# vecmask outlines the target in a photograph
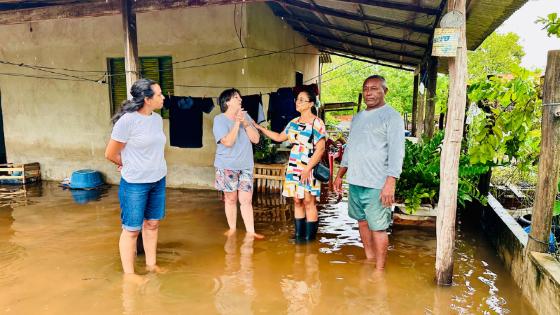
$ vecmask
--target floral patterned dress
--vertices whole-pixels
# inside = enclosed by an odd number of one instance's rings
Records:
[[[319,197],[320,193],[320,182],[314,178],[312,174],[310,183],[305,185],[300,182],[300,176],[302,171],[308,163],[311,157],[314,152],[313,147],[320,140],[326,137],[326,129],[322,120],[318,118],[314,119],[313,123],[305,123],[299,122],[299,116],[288,123],[284,131],[288,136],[288,140],[293,146],[291,150],[286,173],[286,178],[283,187],[283,195],[287,197],[296,197],[303,200],[306,191],[310,192],[313,196]],[[313,144],[309,142],[313,131]]]

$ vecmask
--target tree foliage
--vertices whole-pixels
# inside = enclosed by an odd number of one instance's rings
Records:
[[[412,102],[413,74],[409,71],[400,70],[366,63],[359,61],[348,62],[348,59],[336,56],[332,56],[332,63],[324,65],[323,73],[330,71],[323,76],[322,81],[321,101],[324,103],[339,102],[357,102],[359,94],[362,92],[363,81],[370,75],[377,74],[384,76],[387,81],[389,91],[385,100],[401,113],[412,111]],[[329,70],[337,68],[332,71]]]
[[[559,13],[552,13],[545,17],[547,18],[539,17],[536,22],[540,24],[546,25],[542,28],[547,30],[547,34],[550,38],[553,35],[559,38],[560,38],[560,18],[558,14]]]
[[[539,98],[539,79],[536,73],[519,67],[512,71],[512,77],[496,76],[486,79],[481,79],[471,84],[468,93],[469,100],[477,104],[481,110],[474,117],[469,129],[468,145],[469,155],[473,164],[481,163],[488,165],[501,165],[505,163],[514,163],[522,168],[536,163],[540,149],[540,120],[541,112],[540,108],[542,102]]]
[[[476,50],[468,53],[468,67],[469,79],[476,80],[486,77],[487,75],[504,74],[511,73],[516,67],[520,65],[522,57],[525,55],[523,48],[519,43],[519,36],[514,33],[499,34],[495,32],[488,36],[485,40]]]

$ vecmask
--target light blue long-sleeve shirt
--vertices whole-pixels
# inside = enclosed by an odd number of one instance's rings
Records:
[[[347,167],[346,178],[349,184],[378,189],[382,189],[388,175],[397,178],[401,175],[405,149],[404,123],[399,113],[391,107],[386,104],[378,109],[361,111],[353,118],[347,143],[341,164],[342,167]]]

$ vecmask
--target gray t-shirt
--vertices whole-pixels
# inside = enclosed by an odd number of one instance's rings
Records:
[[[134,183],[151,183],[156,182],[166,176],[167,170],[166,162],[164,158],[164,149],[166,141],[166,137],[163,131],[163,122],[161,117],[158,113],[153,113],[149,116],[143,115],[137,112],[125,113],[116,123],[113,128],[111,139],[126,144],[121,153],[122,165],[121,175],[127,182]]]
[[[252,144],[243,126],[241,125],[235,142],[232,147],[227,147],[219,141],[226,136],[233,127],[235,122],[222,113],[214,117],[213,132],[217,145],[217,147],[214,166],[219,169],[239,170],[250,169],[252,170],[254,165]],[[246,115],[246,120],[252,123],[252,120],[249,115]],[[252,126],[248,128],[253,128]]]
[[[382,189],[388,175],[397,178],[401,175],[405,150],[404,124],[399,113],[387,104],[377,109],[360,111],[353,119],[347,143],[340,166],[347,167],[347,183],[355,185],[378,189]]]

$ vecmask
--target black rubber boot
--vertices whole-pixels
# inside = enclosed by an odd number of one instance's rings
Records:
[[[307,221],[309,222],[306,222],[306,233],[305,240],[308,241],[315,240],[318,228],[318,221],[311,222]]]
[[[295,233],[294,238],[296,242],[298,241],[302,241],[306,239],[306,219],[304,218],[296,218],[294,219]]]

